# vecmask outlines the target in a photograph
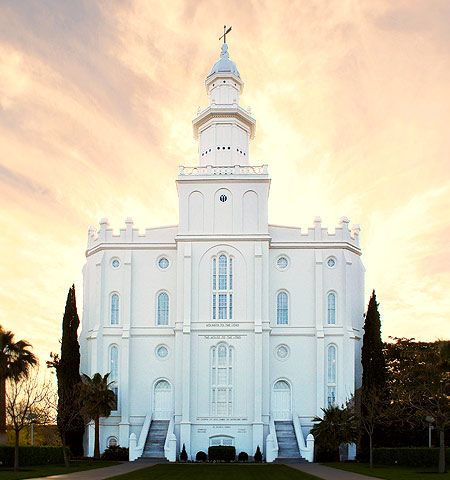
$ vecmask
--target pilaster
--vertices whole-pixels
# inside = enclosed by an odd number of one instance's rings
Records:
[[[123,273],[124,277],[124,289],[122,297],[123,298],[122,323],[122,338],[120,348],[119,357],[121,361],[119,379],[119,405],[121,416],[119,427],[119,445],[127,445],[129,437],[129,416],[130,394],[129,376],[130,354],[130,339],[131,317],[132,279],[132,251],[126,251],[124,257]],[[127,218],[127,234],[131,234],[132,222]]]
[[[180,424],[180,445],[184,444],[189,458],[191,458],[190,438],[191,434],[190,409],[190,400],[191,394],[190,390],[191,382],[191,338],[190,334],[191,322],[191,314],[192,270],[192,244],[188,241],[184,246],[183,271],[183,315],[182,338],[182,352],[183,357],[182,366],[182,420]]]
[[[315,308],[316,340],[316,381],[317,389],[316,393],[317,397],[316,406],[317,407],[316,414],[321,415],[321,410],[325,405],[325,383],[324,376],[325,372],[324,366],[325,362],[324,355],[324,340],[323,317],[323,255],[321,250],[317,249],[315,252]]]

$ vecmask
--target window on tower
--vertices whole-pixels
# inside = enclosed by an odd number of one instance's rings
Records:
[[[168,293],[162,292],[158,294],[157,301],[157,325],[168,325],[169,313],[169,298]]]
[[[327,401],[329,407],[336,404],[337,381],[336,356],[336,346],[330,345],[327,351]]]
[[[224,320],[231,320],[233,317],[233,258],[221,253],[218,257],[213,257],[212,262],[212,317],[215,321],[217,319]]]
[[[233,393],[232,389],[233,377],[233,349],[224,344],[220,344],[211,349],[211,415],[227,417],[232,415],[233,411]]]
[[[282,291],[277,294],[277,325],[287,325],[288,323],[288,296],[287,292],[283,291]]]

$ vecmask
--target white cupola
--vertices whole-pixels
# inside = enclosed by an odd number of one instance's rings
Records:
[[[205,166],[209,165],[216,166],[249,165],[249,141],[254,138],[256,121],[251,117],[250,113],[239,106],[239,99],[244,86],[235,63],[229,59],[228,46],[225,42],[222,47],[220,60],[215,63],[205,82],[207,94],[209,95],[210,105],[205,110],[201,111],[193,122],[194,136],[199,142],[199,166]]]

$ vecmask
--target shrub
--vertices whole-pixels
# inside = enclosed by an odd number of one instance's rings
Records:
[[[259,446],[258,444],[256,451],[254,455],[254,461],[258,463],[261,463],[262,461],[262,454]]]
[[[188,456],[185,448],[185,444],[183,444],[182,450],[180,454],[180,461],[186,462],[188,460]]]
[[[107,448],[101,456],[102,461],[103,460],[114,461],[128,461],[129,459],[129,449],[125,447],[121,447],[118,445],[116,446],[111,446]]]
[[[394,465],[400,465],[418,467],[433,467],[438,465],[439,453],[439,448],[413,447],[404,447],[402,448],[375,448],[373,452],[373,460],[375,464]],[[450,463],[450,449],[446,448],[446,463]]]
[[[248,460],[248,454],[245,452],[243,451],[239,453],[238,457],[238,461],[241,462],[247,462]]]
[[[208,448],[208,457],[209,461],[222,461],[227,462],[234,461],[236,456],[236,451],[234,446],[212,446]]]
[[[203,451],[198,451],[196,455],[196,461],[203,462],[205,462],[207,459],[207,454]]]
[[[62,447],[46,446],[19,446],[19,465],[24,466],[35,465],[56,464],[64,462]],[[10,467],[14,465],[14,446],[0,446],[0,459],[2,467]],[[70,454],[70,450],[67,448],[68,454]]]

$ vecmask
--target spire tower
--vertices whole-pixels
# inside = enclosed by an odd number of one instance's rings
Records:
[[[209,106],[198,114],[193,121],[194,136],[199,142],[199,166],[205,166],[209,165],[220,166],[249,165],[249,142],[254,138],[256,122],[247,111],[239,106],[239,100],[244,86],[235,63],[229,59],[228,47],[227,43],[223,43],[221,48],[220,59],[214,64],[210,73],[205,80],[206,90],[209,97]]]

